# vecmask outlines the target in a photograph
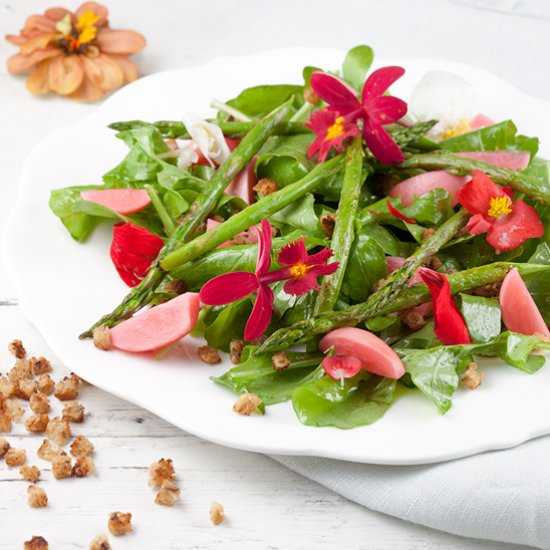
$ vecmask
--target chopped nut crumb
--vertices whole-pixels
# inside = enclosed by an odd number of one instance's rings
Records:
[[[44,538],[40,536],[33,536],[31,540],[24,542],[24,550],[49,550],[48,542]]]
[[[46,395],[50,395],[54,392],[55,384],[52,378],[47,374],[42,374],[38,379],[37,383],[39,391]]]
[[[11,432],[12,426],[11,417],[4,412],[0,410],[0,433],[7,433]]]
[[[16,467],[23,466],[26,461],[26,451],[23,449],[16,449],[12,447],[7,452],[5,456],[5,460],[6,464],[10,467]]]
[[[32,379],[32,372],[29,361],[25,359],[18,359],[15,365],[8,373],[8,377],[13,383],[17,383],[21,380],[25,380]]]
[[[233,245],[241,245],[254,244],[255,242],[251,237],[249,233],[247,232],[243,232],[243,233],[235,235],[229,242]]]
[[[34,380],[26,379],[21,379],[18,384],[17,393],[16,391],[17,396],[27,401],[29,401],[32,394],[36,392],[38,388],[37,384]]]
[[[25,423],[26,430],[32,433],[42,433],[46,431],[48,425],[50,420],[48,414],[36,414],[38,415],[33,415],[28,418]]]
[[[37,376],[47,373],[51,372],[52,368],[49,360],[41,356],[37,358],[32,356],[29,361],[34,375]]]
[[[83,422],[84,418],[85,409],[83,405],[75,401],[65,403],[62,413],[62,419],[71,422],[79,423]]]
[[[68,400],[73,400],[77,398],[79,391],[79,379],[75,375],[71,375],[60,380],[55,384],[54,394],[56,398],[63,401]]]
[[[4,377],[0,378],[0,392],[4,398],[8,398],[14,396],[17,388],[15,384],[8,378],[4,376]]]
[[[106,535],[102,534],[98,536],[90,543],[90,545],[89,550],[112,550],[112,548],[110,544]]]
[[[52,461],[52,473],[55,479],[64,479],[72,476],[72,461],[70,457],[66,455],[57,455]]]
[[[215,525],[219,525],[224,521],[225,517],[224,507],[219,503],[214,501],[211,505],[209,513],[211,522]]]
[[[78,457],[73,467],[72,472],[73,475],[78,478],[87,477],[89,473],[96,474],[97,472],[94,462],[90,457]]]
[[[70,447],[70,452],[72,456],[77,457],[84,457],[93,455],[94,449],[94,445],[85,437],[79,434],[72,443]]]
[[[427,240],[429,238],[436,232],[435,228],[428,228],[423,232],[422,237],[423,240]]]
[[[21,340],[17,339],[14,339],[8,346],[8,350],[18,359],[24,359],[26,356],[26,351]]]
[[[187,284],[183,281],[178,279],[174,279],[167,284],[165,289],[167,292],[179,295],[183,294],[188,291]]]
[[[149,467],[149,478],[148,485],[151,487],[160,487],[165,480],[171,481],[175,481],[175,470],[171,459],[166,459],[162,458],[154,463]]]
[[[476,288],[471,291],[471,294],[475,296],[488,297],[496,297],[499,295],[501,286],[502,286],[502,281],[492,283]]]
[[[240,364],[241,360],[242,352],[245,346],[245,342],[242,340],[232,340],[230,343],[230,359],[233,364]]]
[[[198,348],[197,353],[200,359],[205,363],[210,365],[219,364],[221,361],[221,356],[217,350],[207,345]]]
[[[7,440],[5,439],[0,438],[0,459],[5,457],[6,454],[10,448],[11,447]]]
[[[303,95],[306,102],[314,106],[318,105],[320,103],[320,99],[318,95],[315,93],[311,87],[304,87]]]
[[[173,506],[177,501],[179,499],[180,491],[176,484],[168,480],[164,480],[158,493],[156,496],[155,501],[156,504],[166,506]]]
[[[443,266],[443,262],[436,256],[432,256],[430,259],[429,263],[429,267],[433,270],[438,270]]]
[[[24,466],[20,468],[20,473],[22,477],[28,481],[35,483],[40,477],[40,469],[36,466]]]
[[[25,413],[24,409],[20,405],[20,401],[16,398],[10,398],[5,400],[2,406],[3,412],[10,417],[11,421],[16,421],[20,419]]]
[[[254,185],[253,190],[257,192],[264,197],[273,193],[278,190],[278,184],[274,180],[267,178],[262,178]]]
[[[55,458],[65,453],[57,444],[53,443],[47,439],[44,439],[42,443],[37,452],[37,456],[42,459],[47,461],[51,461]]]
[[[281,351],[275,353],[272,357],[272,366],[275,371],[281,371],[286,369],[291,363],[285,352]]]
[[[462,380],[463,384],[468,388],[472,390],[476,389],[480,386],[482,382],[484,377],[484,373],[477,371],[477,363],[473,362],[469,364],[468,369],[464,372]]]
[[[423,316],[417,311],[413,308],[409,308],[398,312],[398,316],[404,324],[414,331],[420,330],[422,328],[426,325],[426,321]]]
[[[115,536],[122,536],[132,531],[132,527],[131,522],[132,514],[130,513],[125,514],[120,512],[114,512],[110,514],[108,522],[108,528],[111,533]]]
[[[259,346],[265,342],[268,336],[265,334],[264,334],[259,337],[255,339],[251,342],[250,343],[255,346]]]
[[[238,399],[235,403],[233,407],[233,411],[237,413],[242,415],[249,416],[258,410],[258,407],[262,402],[260,398],[254,394],[250,393],[243,393]]]
[[[61,446],[65,445],[71,436],[71,430],[69,422],[65,420],[60,419],[59,417],[54,417],[49,423],[46,430],[46,433],[49,439]]]
[[[333,213],[326,213],[321,215],[319,221],[321,228],[327,237],[331,238],[333,234],[336,220],[336,215]]]
[[[28,502],[29,506],[35,508],[46,507],[48,503],[48,498],[44,489],[36,485],[31,485],[27,488],[28,498]]]
[[[103,326],[96,327],[93,331],[93,342],[95,347],[102,350],[108,351],[111,347],[111,342],[110,331],[108,327],[101,325]]]
[[[35,413],[40,414],[44,414],[50,412],[50,405],[49,398],[44,393],[38,392],[34,392],[30,397],[29,403],[31,410]]]

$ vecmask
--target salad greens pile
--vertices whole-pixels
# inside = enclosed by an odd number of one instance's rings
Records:
[[[442,413],[448,411],[464,374],[479,357],[495,357],[531,375],[543,366],[546,359],[537,351],[550,348],[543,335],[505,330],[498,285],[516,267],[547,326],[550,322],[550,164],[538,156],[538,138],[520,135],[511,119],[491,124],[444,139],[433,134],[438,120],[415,120],[409,116],[384,124],[373,129],[396,146],[403,157],[387,163],[365,137],[375,115],[366,91],[363,95],[363,114],[340,116],[324,95],[321,102],[311,82],[322,69],[305,67],[299,84],[261,85],[243,90],[238,96],[218,105],[217,117],[207,122],[217,126],[233,150],[222,162],[182,162],[184,149],[189,154],[190,131],[182,121],[124,121],[109,125],[129,148],[125,159],[104,175],[102,184],[53,190],[49,205],[75,240],[84,242],[100,222],[116,222],[115,228],[130,224],[156,237],[159,244],[143,269],[131,268],[140,281],[116,308],[81,335],[90,338],[95,327],[114,327],[145,307],[173,300],[183,290],[197,293],[218,276],[239,272],[256,273],[259,265],[258,240],[253,227],[267,219],[275,235],[268,245],[274,268],[287,275],[269,284],[273,310],[263,337],[246,343],[238,364],[213,381],[237,393],[255,393],[266,406],[291,400],[298,419],[306,425],[350,428],[376,422],[403,392],[420,390]],[[535,238],[526,238],[515,247],[496,249],[486,238],[491,230],[473,231],[471,209],[463,207],[451,187],[433,185],[407,202],[390,190],[414,177],[441,172],[462,177],[482,172],[503,190],[496,224],[511,213],[512,197],[534,209],[546,230]],[[406,373],[397,379],[362,368],[357,374],[332,377],[322,363],[339,349],[319,352],[319,339],[337,328],[354,326],[370,332],[395,351]],[[202,305],[193,334],[204,337],[210,346],[228,353],[236,341],[242,341],[256,300],[254,289],[227,304]],[[328,247],[339,268],[321,277],[319,287],[296,293],[284,291],[291,277],[299,278],[292,266],[284,272],[283,252],[302,239],[309,258]],[[443,286],[448,284],[458,313],[469,334],[469,342],[454,343],[443,337],[445,316],[438,317],[438,297],[424,279],[414,280],[429,265]],[[150,204],[136,212],[124,213],[82,197],[81,192],[109,189],[146,190]],[[349,51],[337,76],[359,95],[371,70],[373,51],[365,45]],[[528,153],[528,166],[514,170],[476,155],[489,152]],[[251,180],[245,193],[232,191],[230,186],[248,170]],[[290,363],[283,369],[274,369],[272,357],[282,350]],[[314,122],[332,115],[330,128],[323,135]],[[331,150],[311,153],[317,138]],[[418,307],[433,299],[434,315]],[[141,255],[134,242],[128,263]],[[379,106],[392,97],[381,92]],[[393,271],[388,265],[397,257],[399,264]],[[257,182],[251,201],[245,196]],[[207,227],[206,220],[215,221],[215,227]],[[330,141],[335,128],[341,133]],[[498,228],[506,239],[506,227]],[[266,182],[275,186],[267,193]]]

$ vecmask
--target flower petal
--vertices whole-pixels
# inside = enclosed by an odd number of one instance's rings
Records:
[[[47,10],[44,15],[36,14],[28,17],[25,22],[24,30],[26,35],[30,31],[51,32],[55,30],[56,19],[51,17],[50,12],[52,10]],[[68,10],[63,10],[63,16]]]
[[[365,120],[363,130],[365,140],[373,155],[381,162],[385,164],[394,164],[404,161],[405,157],[400,149],[388,132],[381,126],[372,124],[370,120]]]
[[[323,369],[328,376],[335,380],[340,380],[344,378],[351,378],[360,372],[362,368],[362,363],[358,358],[350,356],[328,356],[323,359],[322,364]]]
[[[252,311],[245,328],[244,337],[245,340],[250,341],[260,337],[266,330],[270,322],[273,310],[274,294],[270,287],[266,285],[261,285],[258,290],[258,294]]]
[[[256,227],[252,227],[258,235],[258,258],[255,272],[258,277],[268,272],[271,266],[272,231],[270,223],[264,219],[261,223],[261,230]]]
[[[396,218],[404,221],[408,223],[415,224],[417,223],[416,220],[406,216],[394,207],[389,200],[387,201],[386,201],[389,212]]]
[[[446,276],[442,274],[427,268],[421,268],[420,273],[421,277],[431,293],[434,310],[434,332],[437,338],[447,345],[466,344],[472,343],[466,324],[451,296],[449,282]]]
[[[211,166],[220,165],[229,157],[230,153],[229,147],[224,137],[222,130],[214,123],[207,122],[199,117],[188,114],[183,114],[182,119],[188,132],[196,145]]]
[[[89,11],[94,12],[99,18],[94,24],[95,27],[101,27],[106,25],[108,21],[108,8],[102,5],[95,2],[85,2],[76,10],[75,15],[77,19],[83,14]]]
[[[344,115],[348,114],[361,108],[361,105],[357,98],[357,92],[347,83],[333,75],[319,71],[316,71],[312,74],[310,82],[312,88],[319,97],[328,104],[338,109]]]
[[[95,101],[99,99],[104,96],[106,92],[104,91],[98,86],[92,82],[89,78],[85,76],[80,86],[72,93],[67,96],[74,100],[77,100],[90,102]]]
[[[521,245],[527,239],[541,237],[544,233],[544,227],[535,209],[521,200],[517,200],[511,207],[512,212],[503,218],[495,220],[491,225],[487,234],[487,242],[493,246],[496,250],[505,251],[514,249]]]
[[[468,221],[466,228],[469,233],[473,235],[478,235],[486,232],[491,228],[491,223],[485,220],[485,218],[480,214],[474,214]]]
[[[138,52],[144,48],[146,44],[145,38],[141,34],[134,31],[126,30],[115,30],[104,28],[100,28],[98,32],[95,43],[102,52],[109,54],[118,54],[129,55]]]
[[[81,84],[84,77],[84,72],[80,58],[80,56],[74,55],[69,56],[59,56],[52,60],[49,66],[49,85],[51,89],[57,93],[64,95],[72,94]]]
[[[238,271],[236,272],[226,273],[215,277],[203,285],[199,294],[202,303],[215,306],[220,305],[224,305],[238,300],[247,296],[253,292],[258,288],[258,282],[256,276],[251,273]]]
[[[142,227],[136,226],[130,223],[118,223],[113,226],[113,237],[110,250],[111,258],[116,269],[120,276],[127,285],[132,287],[137,285],[145,276],[153,261],[157,258],[158,254],[163,246],[163,240]]]
[[[391,85],[405,73],[405,69],[398,66],[387,66],[379,69],[373,72],[368,78],[365,83],[362,94],[362,101],[363,107],[374,98],[381,96],[386,92]]]
[[[71,18],[76,22],[76,17],[72,14],[66,8],[58,7],[53,7],[55,8],[50,8],[45,11],[45,16],[52,20],[54,27],[56,22],[64,18],[67,13],[71,14]]]
[[[310,274],[316,277],[322,276],[329,275],[335,272],[340,266],[339,262],[333,262],[329,264],[316,265],[310,269]]]
[[[124,56],[120,55],[110,55],[109,57],[118,64],[122,72],[124,81],[126,83],[132,82],[139,77],[139,70],[136,64],[131,61]]]
[[[26,71],[46,59],[52,58],[61,55],[61,50],[57,48],[48,48],[43,50],[37,50],[28,55],[18,53],[8,58],[7,63],[8,71],[12,73],[18,73]]]
[[[26,86],[29,91],[34,94],[42,94],[50,92],[49,79],[49,65],[51,61],[50,59],[46,59],[37,65],[36,69],[29,76],[26,83]]]
[[[322,249],[322,250],[315,254],[307,256],[307,257],[304,261],[305,264],[310,266],[313,265],[318,265],[325,264],[334,254],[333,250],[326,247]]]
[[[463,186],[457,194],[457,198],[461,205],[465,207],[471,214],[480,214],[485,216],[490,206],[491,198],[495,197],[506,196],[506,193],[497,185],[483,172],[479,170],[472,170],[473,179]]]
[[[301,238],[288,244],[281,248],[277,260],[280,265],[287,266],[292,266],[298,263],[306,263],[309,259],[305,243],[305,239]]]
[[[55,31],[48,33],[43,33],[36,36],[25,41],[21,46],[21,53],[27,55],[37,50],[41,50],[45,49],[56,35]]]
[[[319,287],[316,274],[311,269],[306,275],[299,278],[292,278],[285,283],[283,288],[286,293],[292,295],[296,296],[305,294],[311,290],[318,290]]]
[[[83,56],[82,59],[85,73],[92,83],[106,92],[119,88],[124,83],[124,75],[118,63],[106,55],[101,54],[93,58]]]
[[[375,124],[382,125],[392,124],[402,118],[407,112],[407,103],[398,98],[389,96],[380,96],[370,101],[368,105],[367,114]]]

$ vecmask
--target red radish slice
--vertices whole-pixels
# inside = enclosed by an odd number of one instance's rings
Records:
[[[255,172],[256,156],[248,164],[234,179],[228,186],[226,189],[226,193],[231,195],[240,196],[249,206],[254,200],[254,193],[253,188],[257,182]]]
[[[347,356],[326,356],[322,362],[322,366],[327,375],[336,380],[340,380],[344,378],[351,378],[360,372],[362,365],[361,361],[355,357]]]
[[[146,190],[139,189],[105,189],[99,190],[82,191],[80,195],[82,199],[102,205],[119,214],[125,215],[137,212],[148,206],[152,202]]]
[[[198,319],[199,307],[199,293],[185,293],[162,304],[154,307],[121,323],[110,330],[111,343],[114,347],[125,351],[138,353],[158,350],[178,341],[193,330]]]
[[[512,170],[523,170],[529,165],[530,159],[530,153],[525,151],[474,151],[470,152],[457,152],[456,155],[484,162]]]
[[[345,327],[336,329],[325,335],[320,342],[320,349],[324,352],[334,347],[335,356],[351,356],[360,360],[364,369],[373,373],[390,378],[400,378],[405,372],[402,361],[389,345],[373,334],[365,330],[353,327]]]
[[[388,193],[391,197],[400,197],[404,207],[410,206],[413,203],[415,196],[421,196],[436,188],[441,188],[447,190],[451,195],[453,207],[457,204],[456,194],[468,180],[468,176],[461,177],[453,175],[443,170],[424,173],[407,179],[394,186]]]
[[[550,332],[536,304],[526,286],[517,269],[513,268],[504,278],[499,295],[499,300],[501,308],[504,325],[511,331],[528,335],[535,335],[543,340],[550,341]]]
[[[496,123],[491,119],[483,114],[479,113],[470,120],[470,126],[472,130],[475,130],[483,128],[494,125]]]

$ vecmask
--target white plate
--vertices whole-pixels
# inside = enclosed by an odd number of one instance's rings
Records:
[[[191,433],[217,443],[246,450],[278,454],[312,455],[369,463],[392,464],[415,464],[443,461],[484,451],[509,447],[550,431],[550,367],[531,376],[496,361],[482,363],[487,375],[483,384],[477,391],[457,391],[453,409],[443,417],[419,391],[402,396],[383,418],[373,425],[346,431],[330,428],[313,428],[300,425],[289,403],[269,407],[266,416],[243,417],[230,412],[236,396],[210,381],[209,376],[222,374],[230,365],[210,367],[197,360],[194,352],[197,342],[185,340],[180,349],[159,361],[117,352],[105,353],[94,348],[90,341],[79,341],[76,335],[119,302],[127,289],[118,278],[109,260],[110,227],[104,223],[85,245],[75,243],[48,207],[49,190],[59,187],[99,183],[102,174],[119,162],[127,149],[105,125],[113,121],[133,119],[177,119],[186,110],[207,116],[211,97],[226,98],[236,95],[242,88],[261,83],[300,82],[302,66],[315,65],[330,69],[340,67],[343,52],[314,49],[276,50],[243,58],[222,58],[205,65],[155,74],[129,85],[108,99],[93,115],[64,128],[44,139],[30,154],[22,171],[20,199],[9,220],[4,243],[5,260],[18,290],[21,306],[65,365],[95,385],[136,403]],[[384,62],[404,65],[408,74],[394,87],[396,95],[407,99],[413,86],[427,70],[449,70],[462,75],[478,89],[478,110],[498,120],[513,117],[522,132],[542,137],[541,154],[550,156],[550,104],[526,96],[506,82],[475,67],[443,61],[401,59]]]

